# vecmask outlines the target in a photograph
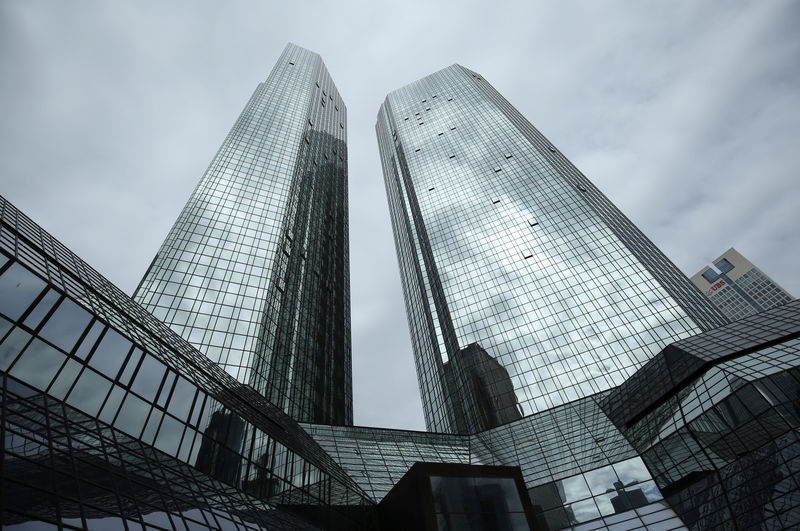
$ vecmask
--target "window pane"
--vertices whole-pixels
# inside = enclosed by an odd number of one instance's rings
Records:
[[[100,334],[103,330],[105,325],[99,321],[95,321],[88,333],[87,333],[80,346],[74,354],[81,359],[86,359],[86,358],[93,347]]]
[[[83,366],[79,363],[71,359],[69,359],[61,371],[53,384],[50,388],[48,392],[50,395],[60,400],[63,400],[70,388],[75,381]]]
[[[171,398],[168,403],[167,408],[170,413],[183,420],[187,420],[191,409],[196,391],[196,387],[192,384],[182,377],[179,377],[176,384]]]
[[[60,296],[58,292],[50,288],[45,295],[25,319],[24,324],[32,329],[36,329],[43,319],[58,300]]]
[[[161,384],[166,368],[163,364],[151,356],[146,354],[131,386],[132,390],[149,401],[153,401]]]
[[[15,328],[0,345],[0,370],[5,372],[30,339],[31,335],[19,328]]]
[[[169,415],[165,415],[155,442],[155,446],[165,452],[171,455],[177,454],[183,432],[184,425]]]
[[[129,393],[126,397],[120,412],[114,424],[114,426],[135,437],[139,436],[150,411],[150,405],[139,398]]]
[[[46,286],[45,282],[18,263],[13,263],[0,278],[0,311],[13,320],[17,320],[30,305]]]
[[[115,378],[131,347],[132,343],[119,334],[114,329],[108,328],[104,336],[89,361],[90,365],[111,378]]]
[[[54,313],[48,320],[42,329],[39,335],[67,352],[71,351],[77,341],[91,320],[91,315],[82,308],[72,301],[68,299],[64,299]]]
[[[109,380],[90,369],[86,368],[81,375],[78,381],[67,399],[67,403],[79,409],[89,415],[96,416],[100,409],[112,384]]]
[[[48,387],[67,356],[35,337],[28,347],[12,368],[10,373],[24,382],[43,391]]]

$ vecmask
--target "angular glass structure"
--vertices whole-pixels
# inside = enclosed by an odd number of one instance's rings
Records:
[[[0,525],[5,529],[134,529],[272,529],[361,528],[369,526],[369,510],[376,505],[294,420],[249,387],[241,384],[0,197],[0,429],[3,433],[0,509]]]
[[[619,210],[480,75],[456,64],[389,94],[380,109],[376,127],[427,428],[434,431],[469,432],[487,428],[518,415],[527,415],[603,391],[620,384],[669,342],[724,324],[727,320],[695,290],[686,278]],[[476,353],[483,353],[493,362],[476,364]],[[484,377],[476,378],[477,367],[491,368]]]
[[[242,383],[253,387],[297,420],[337,424],[352,424],[352,403],[347,194],[346,108],[319,55],[289,43],[267,79],[257,87],[172,228],[135,293],[134,299]]]

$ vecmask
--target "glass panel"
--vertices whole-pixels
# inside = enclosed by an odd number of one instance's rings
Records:
[[[150,355],[146,355],[143,360],[140,366],[136,376],[131,386],[131,390],[142,396],[147,400],[152,402],[155,398],[164,376],[167,367]]]
[[[583,523],[600,517],[600,512],[592,499],[588,499],[580,502],[573,503],[566,508],[567,513],[570,514],[575,523]]]
[[[24,382],[43,391],[48,387],[67,356],[35,337],[26,350],[13,366],[10,373]]]
[[[585,475],[586,480],[593,495],[597,495],[616,490],[615,484],[618,480],[610,464],[608,466],[588,472]]]
[[[2,317],[0,317],[0,340],[2,340],[6,333],[14,326],[13,323]]]
[[[31,338],[31,335],[19,328],[15,328],[5,339],[0,346],[0,370],[6,371]]]
[[[132,343],[109,327],[106,332],[89,361],[90,365],[110,378],[115,378],[131,347]]]
[[[585,499],[591,496],[591,493],[582,475],[577,475],[560,481],[560,485],[559,492],[562,493],[565,502],[573,502]]]
[[[547,484],[534,487],[529,489],[529,495],[535,511],[539,512],[563,505],[563,501],[555,482],[552,482]]]
[[[133,375],[138,366],[140,360],[141,360],[143,353],[138,347],[135,347],[132,352],[118,381],[123,385],[128,386]]]
[[[67,399],[67,403],[81,410],[87,414],[93,416],[97,415],[105,399],[112,384],[109,380],[88,368],[86,368]]]
[[[513,478],[502,477],[494,478],[484,478],[476,477],[474,480],[474,485],[477,491],[481,510],[488,510],[496,512],[515,512],[523,510],[521,500],[517,488],[516,483]]]
[[[114,386],[102,410],[99,419],[109,424],[113,421],[119,407],[125,395],[125,391],[121,388],[117,386]]]
[[[128,393],[118,416],[114,423],[114,426],[137,438],[140,435],[148,416],[151,406],[147,403],[134,395]]]
[[[631,484],[649,480],[651,479],[650,474],[640,457],[637,457],[612,465],[620,481],[626,486]]]
[[[39,334],[40,336],[66,351],[71,351],[91,320],[92,316],[86,311],[71,300],[65,298],[44,326]]]
[[[18,263],[13,263],[0,277],[0,311],[13,320],[17,320],[25,311],[46,286],[45,282]]]
[[[79,363],[71,359],[69,359],[51,387],[48,391],[48,394],[60,400],[63,400],[83,366]]]
[[[156,435],[161,419],[165,414],[157,409],[153,409],[153,411],[149,418],[146,426],[141,438],[144,443],[149,444],[153,444],[154,439]]]
[[[166,403],[177,376],[177,374],[171,371],[168,371],[164,384],[158,397],[157,404],[159,407],[164,408],[166,407]]]
[[[100,334],[105,327],[105,325],[99,321],[95,321],[78,348],[75,355],[81,359],[86,359],[86,358],[93,347]]]
[[[48,291],[26,318],[24,324],[32,329],[37,328],[41,321],[47,314],[55,303],[59,300],[60,294],[56,291],[52,289],[48,289]]]
[[[170,413],[183,420],[187,420],[190,412],[197,389],[194,385],[182,377],[179,377],[175,386],[171,399],[169,400],[167,408]]]
[[[169,415],[165,415],[162,424],[155,442],[155,446],[165,452],[171,455],[176,455],[181,441],[184,425]]]

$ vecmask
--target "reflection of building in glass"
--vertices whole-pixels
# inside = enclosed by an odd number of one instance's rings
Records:
[[[716,306],[731,320],[736,320],[786,303],[793,300],[792,296],[767,275],[732,247],[713,262],[714,267],[706,267],[690,278],[693,284]]]
[[[455,64],[389,94],[379,112],[376,127],[427,426],[435,431],[457,431],[455,389],[451,389],[443,367],[463,348],[476,342],[507,371],[524,416],[609,389],[621,382],[671,341],[723,324],[726,319],[693,288],[685,277],[621,212],[492,87],[478,74]]]
[[[447,384],[453,392],[453,407],[455,411],[458,431],[464,433],[480,431],[521,418],[521,414],[511,380],[506,369],[486,352],[479,344],[474,343],[458,351],[443,367]],[[479,424],[470,424],[477,420]]]
[[[417,282],[433,305],[409,305],[409,317],[427,323],[430,343],[447,349],[425,351],[422,378],[454,416],[456,433],[416,432],[296,421],[339,415],[319,405],[319,390],[342,377],[325,345],[348,344],[346,264],[343,199],[343,141],[326,124],[336,100],[316,56],[290,45],[275,70],[319,71],[321,98],[304,101],[317,130],[298,135],[292,177],[274,177],[289,202],[247,184],[235,198],[229,197],[259,162],[247,161],[255,131],[248,126],[268,105],[259,89],[223,148],[246,152],[222,172],[210,169],[200,186],[216,186],[197,216],[172,233],[199,245],[167,240],[138,293],[162,293],[146,302],[167,324],[133,301],[0,197],[0,418],[3,439],[0,525],[5,529],[393,529],[528,529],[534,519],[536,529],[622,529],[800,528],[800,407],[800,301],[670,343],[615,388],[590,393],[605,377],[606,386],[650,354],[653,345],[720,319],[693,302],[656,252],[565,160],[540,144],[544,140],[521,118],[501,128],[493,120],[514,113],[509,108],[483,116],[499,130],[521,167],[504,166],[514,183],[497,204],[526,193],[555,230],[507,242],[529,244],[554,272],[546,282],[544,269],[526,272],[504,258],[502,271],[493,270],[488,239],[471,251],[480,271],[453,268],[427,220],[432,204],[416,200],[413,171],[393,183],[409,193],[389,198],[417,206],[396,217],[416,239],[397,236],[406,282]],[[235,242],[231,234],[264,212],[249,212],[246,205],[263,200],[269,213],[253,259],[250,228]],[[476,308],[460,308],[452,299],[453,278],[462,273],[467,292],[484,277],[486,290],[473,293]],[[469,100],[478,89],[496,103],[504,101],[475,75],[451,98]],[[641,270],[663,282],[643,295],[620,279]],[[257,294],[270,309],[263,327],[250,329]],[[535,191],[539,184],[566,206],[562,214]],[[452,203],[455,218],[438,220],[457,227],[470,212]],[[452,144],[474,160],[482,142]],[[532,390],[549,393],[542,409],[531,408]],[[262,291],[236,290],[263,275]],[[441,73],[461,79],[474,74],[454,67]],[[537,297],[532,307],[518,305],[527,289]],[[462,184],[480,187],[467,164]],[[571,243],[577,239],[593,257],[588,263]],[[279,259],[261,252],[279,241]],[[531,185],[518,175],[522,168],[537,177]],[[490,215],[485,235],[500,236]],[[340,393],[349,398],[349,367]],[[237,347],[246,331],[251,351]],[[271,142],[272,130],[265,125],[263,145]],[[583,368],[591,372],[585,381],[575,375]],[[399,158],[417,170],[419,160]]]
[[[65,529],[125,529],[125,525],[163,529],[302,529],[314,526],[350,528],[369,526],[369,509],[375,504],[293,419],[250,387],[240,383],[120,291],[0,197],[0,380],[4,441],[2,475],[4,497],[0,498],[0,523],[6,530],[35,521],[61,525]],[[303,518],[295,515],[296,507],[311,508]]]
[[[342,424],[352,423],[346,144],[345,139],[346,109],[319,55],[289,43],[267,79],[259,85],[207,169],[138,287],[134,299],[244,384],[249,384],[298,420]]]

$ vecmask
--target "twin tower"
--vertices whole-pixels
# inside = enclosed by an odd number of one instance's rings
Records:
[[[132,300],[4,199],[0,201],[0,524],[5,529],[431,529],[798,529],[800,519],[800,300],[730,323],[626,217],[480,75],[456,64],[389,94],[379,111],[376,130],[428,432],[353,426],[348,243],[346,108],[319,55],[289,44],[268,78],[258,86],[156,255]]]
[[[474,433],[616,387],[668,344],[727,322],[688,280],[601,192],[479,74],[455,64],[389,94],[378,113],[376,129],[427,428],[435,432]],[[134,299],[241,383],[250,385],[297,421],[321,424],[353,424],[351,361],[348,239],[346,107],[319,55],[289,43],[268,78],[258,86],[178,218],[134,295]]]

